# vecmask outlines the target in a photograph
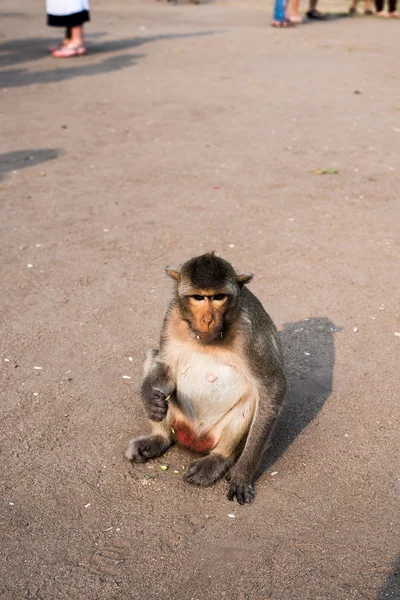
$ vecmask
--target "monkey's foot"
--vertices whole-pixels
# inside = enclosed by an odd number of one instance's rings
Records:
[[[195,461],[190,464],[183,477],[188,482],[195,485],[201,485],[206,486],[211,484],[224,475],[232,463],[231,459],[218,454],[210,454],[210,455]]]
[[[171,446],[171,441],[167,438],[161,435],[151,435],[134,439],[130,441],[126,454],[126,458],[131,461],[137,463],[143,463],[150,459],[158,457],[165,453],[165,451]]]
[[[251,484],[241,484],[231,481],[229,486],[229,490],[227,496],[228,500],[232,501],[236,498],[237,501],[240,505],[249,504],[251,503],[255,496],[254,486]]]

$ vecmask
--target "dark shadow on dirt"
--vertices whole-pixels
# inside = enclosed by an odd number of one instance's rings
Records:
[[[124,54],[113,57],[106,57],[100,62],[93,63],[92,58],[100,54],[133,49],[148,43],[166,40],[172,40],[207,36],[219,33],[215,31],[201,31],[187,34],[164,34],[153,36],[144,36],[115,40],[104,40],[88,45],[88,54],[82,57],[76,58],[72,67],[70,61],[55,61],[49,54],[47,49],[56,42],[55,37],[10,40],[0,45],[0,67],[6,67],[50,57],[55,67],[42,71],[29,71],[25,69],[13,69],[5,70],[0,73],[0,87],[4,88],[13,87],[20,87],[33,84],[53,83],[77,77],[101,74],[133,66],[145,54]],[[88,39],[95,38],[92,34]]]
[[[29,72],[24,69],[18,69],[3,71],[0,78],[0,87],[4,88],[21,87],[36,84],[40,84],[57,83],[68,79],[98,75],[120,70],[136,64],[139,59],[146,55],[127,55],[125,54],[105,59],[98,63],[92,63],[79,66],[74,63],[75,66],[67,66],[46,71]],[[80,60],[75,57],[75,61]]]
[[[306,17],[305,17],[303,22],[302,25],[317,24],[322,24],[331,22],[335,20],[347,18],[351,17],[350,16],[348,12],[340,12],[336,13],[325,13],[325,19],[310,19]]]
[[[21,150],[0,154],[0,181],[7,172],[17,171],[23,168],[34,166],[47,161],[52,160],[60,156],[61,151],[56,149],[34,149],[29,149]]]
[[[315,418],[332,392],[333,373],[335,361],[334,333],[340,330],[327,318],[312,318],[307,320],[285,324],[281,336],[285,357],[285,363],[288,381],[288,389],[283,407],[274,431],[271,445],[266,451],[260,467],[259,476],[272,465],[286,450],[296,438]]]
[[[0,67],[6,67],[38,60],[49,56],[48,47],[56,45],[62,37],[62,32],[56,37],[24,38],[8,40],[0,44]],[[85,35],[85,40],[90,42],[108,35],[106,32],[95,32],[90,34]]]
[[[386,580],[381,589],[378,593],[377,600],[399,600],[400,596],[400,554],[396,560],[392,570],[389,574]]]
[[[144,36],[133,38],[128,38],[124,39],[103,41],[98,44],[90,47],[90,54],[113,52],[138,47],[144,44],[167,40],[173,40],[190,38],[203,37],[220,33],[222,31],[214,31],[209,30],[192,33],[184,34],[163,34],[152,36]]]

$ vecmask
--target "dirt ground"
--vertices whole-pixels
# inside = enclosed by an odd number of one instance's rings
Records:
[[[45,49],[60,33],[45,26],[43,0],[2,0],[0,49],[1,349],[0,599],[5,600],[232,600],[399,600],[399,350],[400,346],[399,281],[400,166],[399,23],[371,18],[336,18],[284,32],[269,28],[272,6],[259,0],[220,1],[176,7],[154,1],[100,0],[92,3],[92,21],[87,27],[88,56],[56,62]],[[154,463],[132,467],[123,457],[130,438],[149,430],[138,393],[145,350],[157,345],[159,328],[172,287],[163,270],[211,248],[240,268],[257,274],[251,286],[283,333],[290,390],[252,505],[241,507],[226,500],[226,482],[201,490],[184,483],[180,473],[193,457],[176,447]],[[322,8],[344,12],[349,7],[320,2]]]

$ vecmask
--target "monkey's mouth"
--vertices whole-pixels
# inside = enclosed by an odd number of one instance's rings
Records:
[[[212,332],[204,333],[203,333],[196,331],[195,330],[196,337],[197,339],[206,344],[210,343],[216,339],[217,338],[222,337],[222,329],[218,329]]]

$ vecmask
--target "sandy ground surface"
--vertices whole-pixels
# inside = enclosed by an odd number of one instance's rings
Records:
[[[271,6],[256,0],[173,6],[161,3],[98,0],[92,7],[92,23],[87,26],[89,54],[82,58],[56,62],[44,49],[59,33],[45,27],[42,1],[3,0],[0,47],[1,342],[0,593],[1,600],[158,600],[330,600],[399,598],[399,348],[399,276],[400,170],[399,23],[367,18],[331,20],[285,32],[269,28]],[[290,386],[286,404],[252,505],[243,507],[227,502],[225,481],[204,490],[185,484],[178,473],[193,457],[175,447],[160,462],[132,467],[123,457],[129,438],[149,430],[138,394],[145,349],[154,347],[171,287],[163,268],[213,248],[239,268],[258,274],[251,286],[282,331]],[[329,168],[339,172],[320,176],[316,170]]]

